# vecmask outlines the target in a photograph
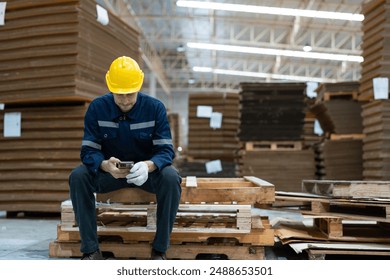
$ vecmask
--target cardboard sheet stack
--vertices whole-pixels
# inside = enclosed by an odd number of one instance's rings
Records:
[[[314,178],[315,174],[314,151],[305,142],[305,131],[304,126],[307,107],[305,94],[307,85],[303,83],[242,83],[240,95],[240,127],[239,138],[241,146],[237,160],[237,175],[242,176],[257,176],[274,183],[276,191],[296,191],[300,190],[302,180]]]
[[[61,201],[68,197],[67,181],[69,173],[80,161],[79,157],[83,128],[83,119],[87,106],[92,99],[107,92],[105,84],[105,74],[112,60],[119,56],[125,55],[130,56],[140,62],[139,41],[139,33],[108,11],[108,21],[104,25],[99,21],[98,8],[94,1],[82,0],[37,0],[35,1],[10,1],[6,2],[5,25],[0,26],[0,103],[2,104],[0,114],[0,209],[9,214],[19,212],[61,212]]]
[[[239,142],[237,137],[239,126],[239,98],[238,94],[232,93],[200,93],[189,95],[188,146],[187,158],[177,163],[183,177],[184,176],[215,177],[235,177],[235,164],[234,160],[239,147]]]

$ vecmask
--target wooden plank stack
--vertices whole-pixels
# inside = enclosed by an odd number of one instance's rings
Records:
[[[365,257],[390,256],[390,236],[389,232],[390,214],[390,181],[384,181],[313,180],[302,180],[302,193],[276,193],[276,201],[304,203],[297,211],[305,216],[306,223],[296,220],[296,224],[290,220],[288,224],[281,222],[275,227],[275,233],[283,244],[296,248],[296,251],[307,251],[309,259],[324,259],[330,255],[361,255]],[[314,223],[309,223],[310,219]]]
[[[272,246],[274,242],[274,234],[267,217],[251,213],[254,204],[271,205],[274,201],[274,185],[255,177],[235,178],[198,178],[188,177],[183,180],[182,185],[183,192],[174,228],[171,237],[171,245],[167,253],[168,259],[198,259],[218,255],[218,258],[237,259],[265,259],[265,246]],[[97,205],[98,233],[102,252],[121,258],[148,259],[150,251],[150,245],[153,240],[155,229],[155,214],[156,208],[155,197],[139,189],[121,189],[121,190],[105,194],[97,194]],[[50,244],[50,257],[80,257],[80,238],[78,228],[75,222],[73,210],[70,201],[64,201],[62,205],[61,222],[58,226],[57,239]]]
[[[363,176],[364,180],[390,180],[390,100],[375,100],[377,101],[372,101],[363,106],[362,117],[363,115],[363,130],[365,137],[363,140]]]
[[[302,83],[241,83],[240,102],[241,117],[239,137],[242,146],[237,157],[237,176],[251,175],[263,178],[274,183],[277,190],[293,191],[300,189],[301,179],[314,179],[315,173],[314,152],[305,141],[305,133],[304,124],[306,120],[307,103],[305,95],[306,84]]]
[[[359,94],[359,100],[367,101],[372,100],[374,96],[372,79],[378,77],[385,77],[390,78],[390,15],[390,0],[372,0],[362,6],[362,13],[364,17],[362,28],[363,31],[362,46],[364,61],[361,65],[362,67]]]
[[[139,34],[120,19],[109,13],[109,24],[103,25],[97,21],[97,10],[95,1],[81,0],[37,0],[35,1],[7,1],[5,15],[5,25],[0,26],[0,102],[6,108],[0,112],[1,121],[0,150],[0,209],[10,212],[61,212],[61,201],[68,198],[68,176],[71,170],[80,163],[80,149],[83,130],[83,118],[89,103],[92,99],[109,91],[105,84],[105,74],[112,60],[119,56],[128,55],[141,62],[139,47]],[[10,113],[21,113],[20,130],[20,136],[5,137],[4,132],[4,115]]]

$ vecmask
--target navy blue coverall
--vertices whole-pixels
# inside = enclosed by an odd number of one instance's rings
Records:
[[[156,232],[152,246],[156,251],[165,252],[169,248],[170,237],[180,201],[181,191],[181,178],[177,170],[171,165],[175,155],[173,147],[170,128],[165,107],[162,102],[157,99],[139,92],[134,107],[127,113],[123,113],[115,103],[112,93],[108,93],[93,100],[88,107],[84,120],[84,134],[80,153],[82,164],[74,169],[69,176],[70,195],[81,238],[80,252],[85,253],[90,253],[99,249],[97,229],[95,197],[93,193],[104,193],[127,187],[138,187],[133,184],[128,184],[126,178],[118,179],[100,169],[101,162],[115,156],[122,161],[137,161],[152,160],[157,168],[149,174],[148,179],[140,188],[146,191],[156,194],[157,204],[157,221]]]

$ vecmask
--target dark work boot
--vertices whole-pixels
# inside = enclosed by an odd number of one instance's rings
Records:
[[[154,260],[166,260],[167,258],[166,259],[166,254],[161,252],[159,252],[154,249],[152,249],[151,256],[151,258],[149,259]]]
[[[82,258],[80,259],[83,260],[104,260],[104,259],[101,252],[99,251],[101,250],[98,250],[92,253],[84,253]]]

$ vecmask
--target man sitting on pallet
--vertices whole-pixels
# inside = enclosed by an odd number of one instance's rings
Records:
[[[166,259],[165,253],[169,246],[170,236],[177,213],[181,195],[181,178],[177,170],[171,165],[175,155],[172,143],[171,132],[165,107],[159,100],[139,92],[143,83],[144,74],[135,60],[129,57],[119,57],[113,61],[106,75],[106,83],[110,92],[93,100],[89,106],[84,119],[84,133],[81,149],[81,158],[82,164],[74,169],[69,176],[70,194],[81,239],[81,251],[83,255],[82,259],[91,260],[103,259],[99,246],[97,228],[95,198],[94,193],[105,193],[123,188],[138,187],[146,191],[156,194],[157,206],[157,229],[152,245],[151,259]],[[134,161],[134,166],[126,169],[118,168],[118,163],[122,161]]]

